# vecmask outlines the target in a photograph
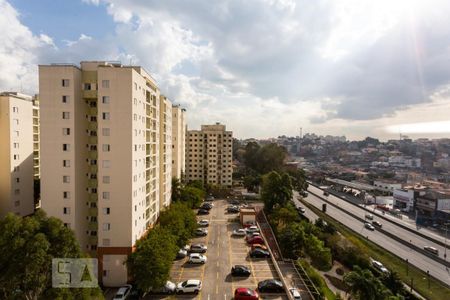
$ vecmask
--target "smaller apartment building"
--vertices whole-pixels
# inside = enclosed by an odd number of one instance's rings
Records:
[[[186,134],[186,109],[182,108],[178,105],[174,105],[172,108],[172,176],[180,179],[184,176],[186,168],[185,167],[185,154],[186,148],[185,144]]]
[[[217,122],[215,125],[202,125],[200,130],[191,130],[187,132],[186,143],[186,177],[187,181],[201,181],[205,184],[209,184],[232,187],[232,175],[233,171],[232,164],[232,147],[233,139],[231,131],[226,131],[226,126]]]

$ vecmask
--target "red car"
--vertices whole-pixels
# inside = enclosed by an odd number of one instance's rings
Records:
[[[243,226],[245,228],[247,228],[251,226],[255,226],[257,224],[255,222],[250,221],[246,222]]]
[[[247,239],[248,244],[252,245],[255,244],[264,244],[264,241],[262,237],[260,236],[256,236],[252,238],[248,240]]]
[[[258,293],[254,290],[247,288],[241,288],[243,287],[235,289],[234,300],[258,300],[259,298],[259,297]]]

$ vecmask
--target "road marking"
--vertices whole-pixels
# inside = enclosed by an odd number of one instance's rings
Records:
[[[218,294],[219,293],[218,286],[216,283],[216,294]]]

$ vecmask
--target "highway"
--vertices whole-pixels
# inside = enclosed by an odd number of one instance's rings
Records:
[[[341,210],[328,204],[327,207],[327,214],[333,218],[367,238],[378,245],[404,259],[408,259],[409,263],[424,271],[429,271],[432,276],[450,286],[450,274],[444,265],[419,252],[415,251],[410,247],[389,237],[377,230],[373,231],[367,230],[362,222]],[[417,245],[430,245],[429,241],[419,237],[412,233],[393,224],[388,224],[389,222],[380,220],[384,228],[393,234],[404,238],[409,242],[410,238]],[[331,201],[360,217],[364,219],[366,212],[362,209],[330,195]],[[320,189],[310,186],[308,197],[304,198],[307,202],[321,210],[322,204],[326,202],[310,193],[313,192],[322,195],[322,191]]]

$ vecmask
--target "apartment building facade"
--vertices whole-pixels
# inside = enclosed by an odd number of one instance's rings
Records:
[[[186,177],[187,181],[193,181],[197,180],[201,181],[205,184],[209,184],[232,187],[232,147],[233,139],[231,131],[226,131],[226,126],[219,123],[212,125],[202,125],[200,130],[190,130],[187,132],[186,143]]]
[[[139,238],[157,221],[162,204],[166,205],[167,201],[160,201],[160,150],[160,129],[170,130],[170,126],[165,127],[160,125],[160,92],[154,80],[143,68],[136,66],[124,66],[119,63],[99,62],[81,62],[80,67],[73,65],[43,65],[39,67],[40,106],[41,122],[41,195],[42,207],[49,215],[58,217],[69,227],[73,229],[82,248],[99,259],[99,280],[106,286],[120,286],[128,281],[125,261]],[[170,163],[170,154],[163,161],[162,169],[168,158]],[[168,168],[162,175],[170,177]],[[164,192],[163,197],[171,198]]]
[[[172,104],[164,95],[160,95],[160,114],[159,118],[160,130],[159,138],[160,158],[159,190],[160,192],[160,209],[164,209],[170,205],[171,197],[172,168],[171,161],[172,163]]]
[[[186,136],[186,109],[185,109],[178,105],[174,105],[172,108],[172,176],[181,179],[186,170],[185,165],[185,160],[186,142],[185,144]]]
[[[34,213],[33,184],[33,177],[34,171],[33,160],[33,110],[32,97],[23,94],[10,92],[0,93],[0,201],[0,217],[4,217],[7,213],[11,212],[21,216],[26,216]]]

